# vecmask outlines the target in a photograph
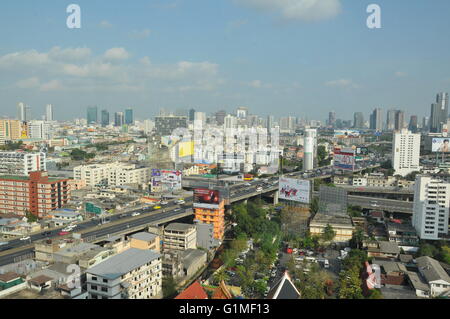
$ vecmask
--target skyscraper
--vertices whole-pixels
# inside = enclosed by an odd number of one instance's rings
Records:
[[[420,153],[420,149],[421,135],[412,133],[406,129],[402,129],[402,130],[395,133],[393,138],[392,155],[393,168],[394,168],[396,174],[404,176],[415,171],[419,171],[420,169],[419,165]]]
[[[130,125],[134,124],[133,110],[130,108],[125,110],[125,124],[129,124]]]
[[[382,116],[383,118],[382,109],[380,108],[375,108],[370,117],[370,129],[378,131],[382,131],[383,129],[383,123]]]
[[[353,127],[356,128],[364,128],[364,117],[362,112],[358,112],[354,113],[354,123]]]
[[[386,127],[387,130],[395,130],[395,122],[396,110],[388,110],[387,114]]]
[[[222,125],[224,124],[224,120],[226,116],[226,112],[223,110],[219,110],[221,111],[216,112],[215,117],[217,125]]]
[[[51,104],[47,104],[46,107],[46,118],[45,116],[46,121],[53,121],[53,108]]]
[[[27,112],[29,108],[24,104],[25,103],[19,102],[17,108],[18,114],[17,119],[23,122],[28,120]]]
[[[189,121],[193,122],[195,118],[195,111],[196,113],[195,109],[190,109],[189,112]]]
[[[336,113],[333,111],[331,111],[330,113],[329,111],[328,124],[330,127],[334,127],[336,123]]]
[[[98,122],[98,110],[97,106],[91,106],[87,108],[87,124],[94,124]]]
[[[410,120],[408,128],[412,133],[416,133],[418,130],[418,117],[416,115],[412,115],[410,118]]]
[[[303,168],[305,171],[312,170],[314,169],[314,165],[316,149],[316,144],[317,130],[315,129],[307,129],[305,130],[304,141],[304,155]]]
[[[438,93],[436,99],[436,103],[431,104],[430,127],[430,132],[434,133],[438,133],[442,132],[442,125],[447,123],[448,115],[448,93]]]
[[[108,126],[110,122],[109,113],[107,110],[102,110],[101,113],[101,125],[104,127]]]
[[[115,120],[114,125],[117,127],[119,127],[123,125],[124,123],[124,113],[122,112],[116,112],[115,115]]]
[[[403,111],[397,110],[395,114],[395,130],[400,131],[398,130],[402,130],[405,126],[405,121],[404,116],[405,116]]]
[[[247,117],[248,113],[248,108],[244,107],[240,107],[238,108],[237,109],[236,114],[237,118],[244,119]]]

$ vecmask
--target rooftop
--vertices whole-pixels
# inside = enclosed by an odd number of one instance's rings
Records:
[[[161,257],[161,255],[151,250],[143,250],[132,248],[130,248],[121,253],[111,257],[105,261],[91,268],[87,269],[87,272],[91,274],[110,279],[115,279],[139,267],[156,259]]]
[[[353,227],[352,221],[350,216],[342,214],[343,215],[328,215],[320,212],[316,214],[311,222],[311,225],[318,225],[327,226],[325,225],[329,224],[332,226],[345,227]]]
[[[200,284],[198,281],[196,281],[180,293],[175,299],[208,299],[208,296],[204,289]]]
[[[280,279],[270,290],[268,294],[266,299],[300,299],[300,293],[295,286],[291,280],[287,272],[285,272],[283,276]]]
[[[20,275],[14,272],[7,272],[3,274],[0,274],[0,282],[2,282],[6,283],[12,281],[16,279],[21,278]]]
[[[188,231],[196,226],[192,224],[178,223],[172,223],[167,226],[166,226],[165,230],[170,231]]]
[[[450,277],[438,261],[432,258],[427,256],[423,256],[416,259],[418,267],[425,278],[427,282],[431,282],[441,280],[450,283]]]
[[[134,239],[150,242],[150,241],[154,241],[157,236],[157,235],[151,233],[145,232],[141,232],[132,235],[131,238]]]

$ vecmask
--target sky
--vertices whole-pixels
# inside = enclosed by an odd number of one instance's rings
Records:
[[[153,117],[162,108],[169,110],[190,109],[211,113],[222,109],[232,113],[238,106],[247,106],[253,114],[297,117],[324,120],[329,111],[335,111],[338,118],[352,119],[354,112],[363,111],[366,121],[374,107],[403,109],[408,115],[428,116],[437,92],[450,92],[450,0],[234,0],[69,0],[3,0],[0,5],[0,116],[16,117],[16,103],[23,102],[30,106],[33,118],[42,118],[46,104],[53,104],[56,120],[65,120],[86,116],[86,106],[95,105],[112,113],[132,106],[136,118],[144,119]],[[66,24],[67,16],[66,8],[73,2],[81,7],[81,29],[69,29]],[[377,3],[381,9],[381,29],[368,29],[366,22],[368,16],[367,5]]]

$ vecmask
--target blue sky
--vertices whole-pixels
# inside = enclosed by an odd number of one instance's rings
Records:
[[[355,111],[363,111],[367,120],[370,111],[375,107],[404,109],[408,115],[427,115],[437,92],[450,90],[450,2],[446,0],[228,0],[135,0],[127,2],[118,0],[52,0],[40,1],[11,0],[0,3],[0,116],[15,116],[17,102],[24,102],[31,106],[33,116],[39,118],[44,112],[44,104],[54,104],[56,119],[67,119],[84,116],[87,105],[94,105],[114,112],[132,106],[138,118],[150,118],[162,108],[174,110],[192,108],[208,112],[224,109],[231,112],[238,106],[247,106],[255,114],[282,116],[290,115],[325,120],[328,111],[335,110],[339,118],[350,119]],[[366,7],[373,2],[379,4],[382,10],[382,29],[371,30],[366,27]],[[81,6],[82,29],[71,30],[66,27],[66,8],[72,2]],[[310,8],[303,6],[306,2],[313,4]]]

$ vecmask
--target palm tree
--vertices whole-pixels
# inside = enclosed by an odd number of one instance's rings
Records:
[[[226,273],[224,269],[217,271],[214,275],[214,281],[219,284],[219,283],[223,281],[226,282],[229,280],[229,276]]]

